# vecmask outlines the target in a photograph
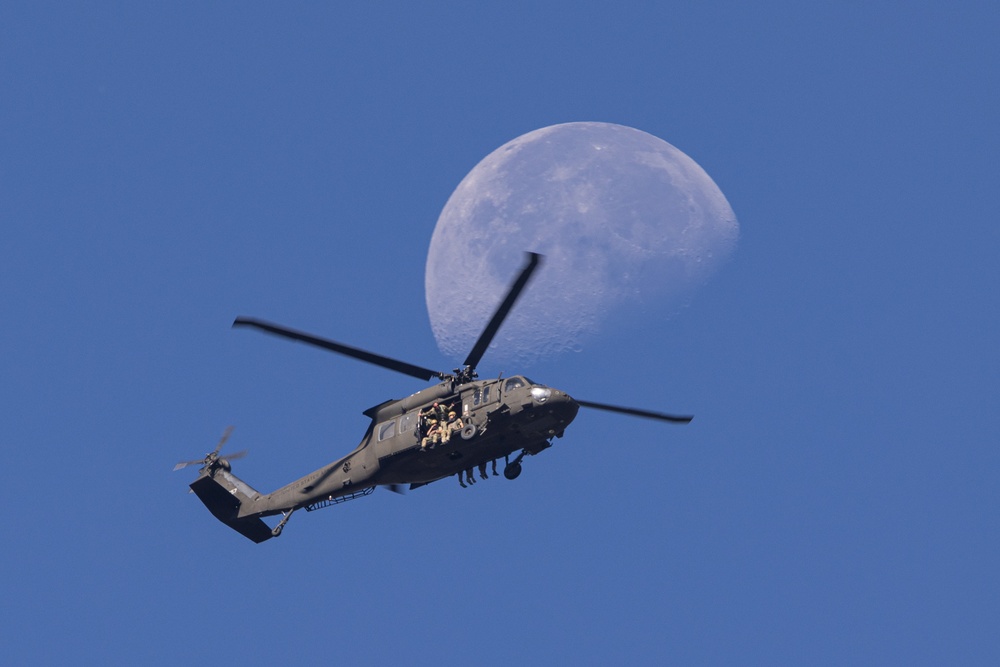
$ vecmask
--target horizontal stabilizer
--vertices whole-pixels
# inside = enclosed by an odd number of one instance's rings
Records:
[[[215,479],[209,476],[201,476],[189,486],[217,519],[256,543],[266,541],[272,537],[272,529],[258,517],[250,517],[238,518],[241,501],[235,494],[227,490]]]

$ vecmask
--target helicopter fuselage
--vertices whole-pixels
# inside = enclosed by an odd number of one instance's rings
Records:
[[[388,401],[364,412],[373,419],[359,446],[348,455],[278,490],[242,507],[239,516],[267,516],[347,496],[377,485],[408,485],[415,488],[518,453],[535,454],[547,448],[554,437],[561,437],[580,407],[565,392],[534,383],[520,375],[509,378],[468,382],[454,388],[449,380],[427,388],[401,400]],[[442,420],[441,426],[450,430],[448,437],[433,438],[428,431],[428,419],[433,419],[439,411],[453,413],[455,421]]]

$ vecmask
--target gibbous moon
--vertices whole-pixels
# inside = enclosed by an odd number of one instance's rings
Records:
[[[605,325],[613,326],[615,313],[644,310],[667,311],[683,302],[735,248],[739,232],[736,217],[720,189],[695,161],[667,142],[634,128],[608,123],[577,122],[544,127],[516,138],[489,154],[462,180],[442,210],[431,239],[425,274],[426,300],[433,332],[442,353],[459,361],[467,355],[522,266],[526,250],[542,253],[546,258],[491,345],[484,360],[526,362],[563,351],[579,349]]]

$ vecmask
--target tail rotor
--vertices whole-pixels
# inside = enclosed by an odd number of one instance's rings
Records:
[[[248,452],[244,450],[228,455],[224,458],[220,458],[219,454],[222,448],[232,433],[233,426],[228,426],[220,440],[213,451],[207,454],[203,459],[184,461],[180,462],[174,466],[173,470],[176,471],[192,465],[200,465],[213,471],[221,467],[227,470],[231,469],[230,461],[239,459],[245,457]]]

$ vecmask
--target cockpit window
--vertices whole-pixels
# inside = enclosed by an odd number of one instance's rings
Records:
[[[391,420],[380,425],[378,438],[380,441],[385,439],[394,437],[395,433],[395,420]]]
[[[525,386],[524,379],[520,377],[512,377],[507,379],[504,386],[504,391],[508,392],[521,387]]]

